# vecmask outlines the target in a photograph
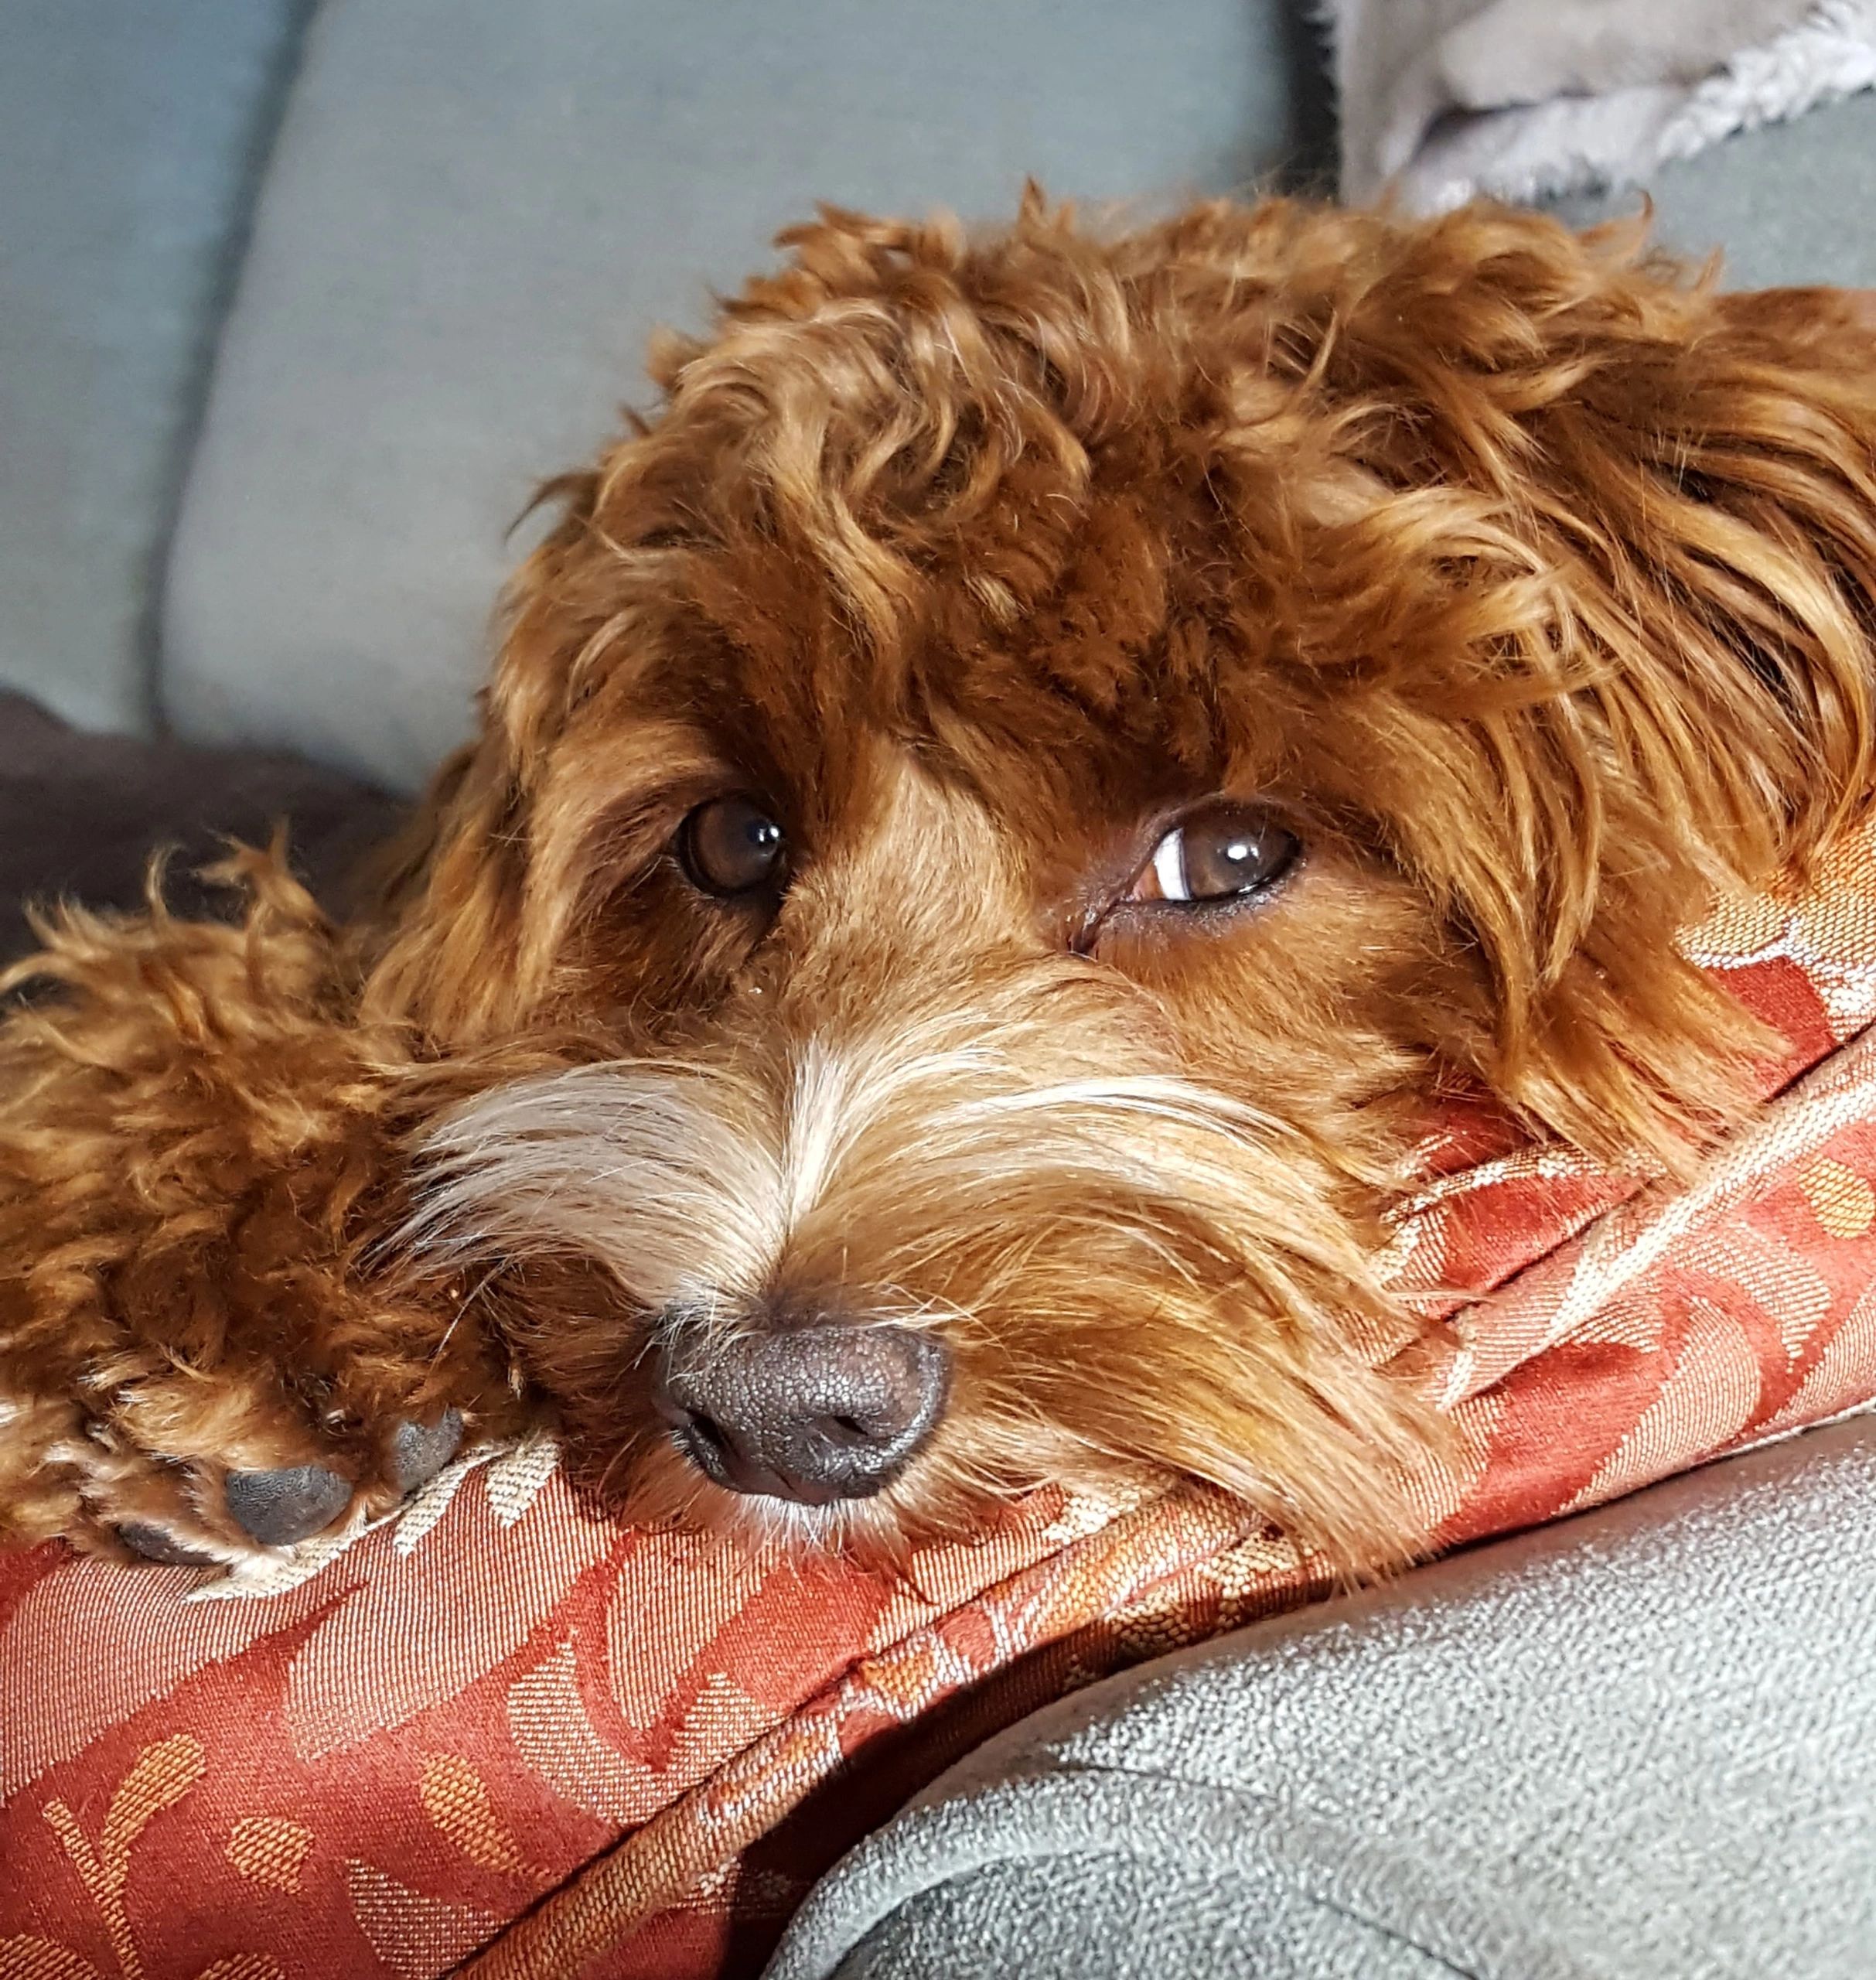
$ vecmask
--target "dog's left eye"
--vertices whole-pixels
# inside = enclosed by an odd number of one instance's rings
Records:
[[[1164,834],[1124,897],[1133,902],[1202,903],[1257,893],[1272,885],[1292,864],[1301,848],[1296,836],[1267,814],[1253,807],[1219,802],[1191,814]]]
[[[675,846],[680,863],[692,883],[705,893],[726,898],[775,886],[780,873],[786,845],[782,827],[755,801],[739,795],[711,800],[690,812],[678,830]]]

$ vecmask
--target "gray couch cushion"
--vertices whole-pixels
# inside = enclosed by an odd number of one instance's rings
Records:
[[[732,284],[766,259],[771,233],[820,198],[884,208],[1007,213],[1029,172],[1060,194],[1135,196],[1240,187],[1304,145],[1292,122],[1294,26],[1284,0],[1192,0],[1165,9],[1117,0],[958,0],[922,8],[861,0],[327,0],[310,32],[225,341],[172,568],[166,631],[169,711],[192,736],[282,742],[409,784],[462,732],[486,657],[486,618],[510,552],[503,533],[538,478],[587,455],[640,386],[642,346],[656,323],[698,321],[708,283]]]
[[[1867,217],[1876,209],[1876,93],[1864,93],[1784,123],[1735,135],[1693,158],[1664,166],[1648,183],[1659,237],[1681,252],[1696,256],[1723,250],[1726,285],[1741,288],[1820,283],[1849,286],[1876,286],[1876,230]],[[1577,224],[1636,211],[1642,202],[1636,191],[1627,190],[1559,202],[1557,210]]]
[[[769,1980],[933,1980],[950,1975],[1079,1980],[1239,1975],[1288,1980],[1861,1980],[1876,1969],[1876,1422],[1866,1416],[1691,1474],[1592,1514],[1439,1562],[1389,1588],[1264,1624],[1095,1688],[1034,1717],[972,1755],[830,1874],[800,1915],[769,1971]]]
[[[305,0],[9,0],[0,9],[0,681],[28,688],[70,717],[96,726],[135,727],[149,717],[148,587],[166,536],[229,254],[238,234],[247,188]]]

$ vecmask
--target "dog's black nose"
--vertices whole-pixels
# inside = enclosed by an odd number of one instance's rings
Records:
[[[711,1480],[732,1490],[813,1504],[869,1497],[890,1483],[924,1442],[941,1415],[950,1371],[948,1350],[936,1337],[891,1325],[830,1323],[745,1334],[726,1343],[682,1330],[663,1354],[657,1402],[681,1449]]]

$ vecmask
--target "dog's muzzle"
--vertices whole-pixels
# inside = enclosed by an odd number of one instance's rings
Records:
[[[889,1324],[817,1321],[721,1340],[704,1328],[674,1327],[661,1352],[653,1400],[680,1449],[711,1479],[729,1490],[813,1505],[871,1497],[898,1476],[930,1435],[943,1412],[951,1362],[944,1343],[931,1335]]]

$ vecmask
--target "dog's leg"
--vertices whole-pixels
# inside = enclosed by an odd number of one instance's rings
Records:
[[[402,1285],[380,1242],[399,1214],[407,1064],[395,1038],[375,1041],[351,1022],[343,957],[310,900],[277,868],[257,856],[247,863],[254,901],[244,927],[176,921],[161,912],[128,923],[70,914],[49,931],[46,951],[15,974],[29,994],[0,1029],[0,1542],[27,1543],[58,1534],[90,1550],[163,1561],[238,1560],[386,1508],[445,1463],[466,1435],[510,1427],[517,1408],[501,1362],[449,1289]]]

